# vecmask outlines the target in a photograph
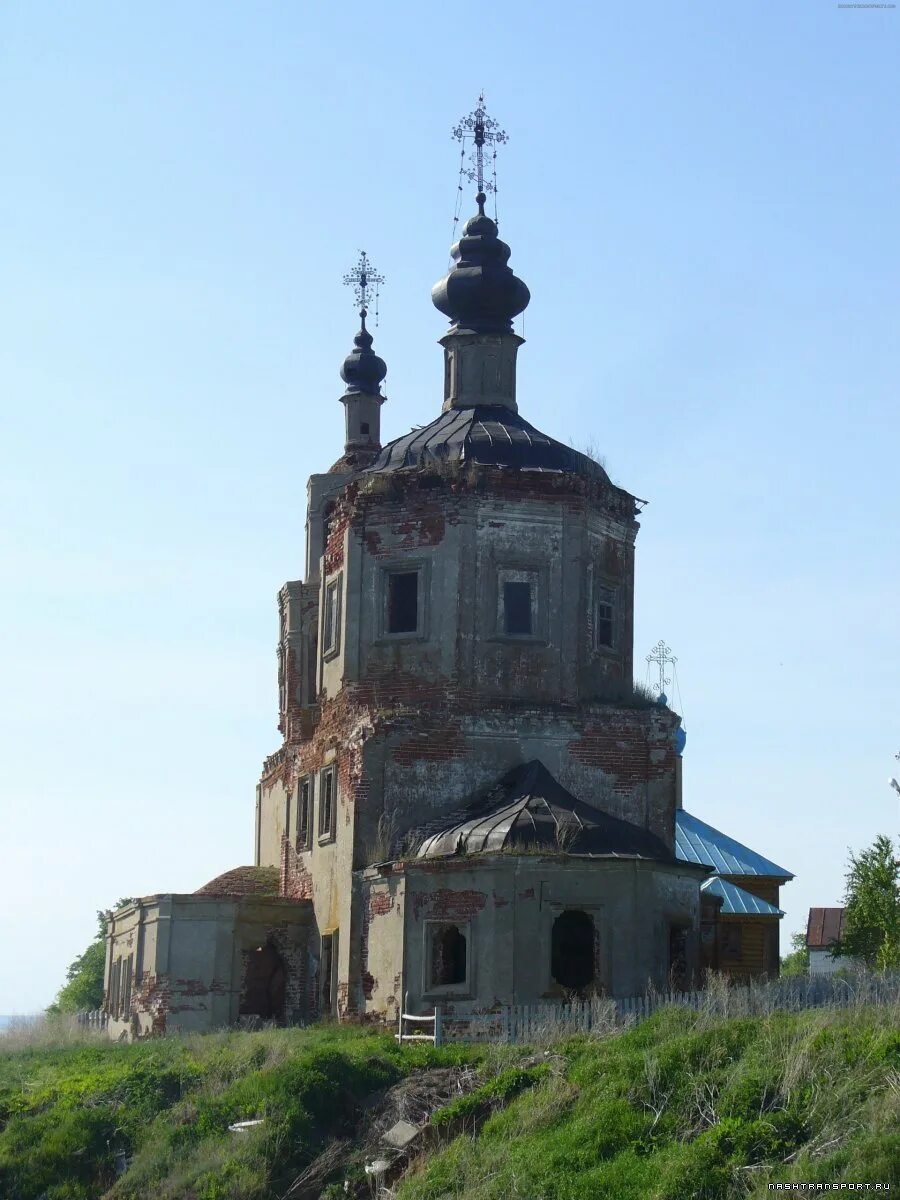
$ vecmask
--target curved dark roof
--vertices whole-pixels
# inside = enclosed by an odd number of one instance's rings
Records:
[[[571,795],[537,759],[512,769],[488,791],[458,813],[446,818],[442,828],[427,831],[417,853],[418,858],[433,858],[457,854],[494,853],[517,848],[589,856],[634,857],[669,862],[676,860],[662,840],[648,830],[589,806]]]
[[[551,438],[538,430],[511,408],[499,406],[477,406],[447,410],[431,422],[385,445],[370,468],[370,472],[389,472],[436,463],[475,463],[480,465],[543,472],[568,473],[609,483],[609,477],[601,466],[586,455]]]
[[[214,896],[247,896],[251,895],[274,896],[279,892],[279,870],[275,867],[241,866],[223,873],[196,890],[194,894]]]

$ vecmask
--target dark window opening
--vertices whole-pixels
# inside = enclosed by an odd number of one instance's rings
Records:
[[[296,847],[299,852],[309,849],[311,838],[311,819],[312,781],[309,777],[299,782],[298,791],[297,836]]]
[[[334,768],[330,767],[322,772],[320,783],[319,821],[319,836],[324,837],[333,836],[334,830],[334,797],[336,777]]]
[[[687,986],[687,942],[688,928],[680,925],[671,925],[669,931],[669,964],[668,981],[671,988],[675,990],[685,990]]]
[[[432,935],[431,950],[431,985],[436,987],[463,984],[466,980],[467,948],[466,938],[456,925],[437,926]]]
[[[337,638],[339,623],[340,578],[327,585],[326,589],[323,640],[323,651],[327,653],[335,649],[337,645]]]
[[[332,1011],[333,999],[334,960],[334,944],[335,938],[333,934],[323,934],[321,942],[319,1003],[321,1013],[328,1013]]]
[[[582,989],[594,980],[594,923],[591,917],[583,911],[569,910],[559,915],[553,924],[551,951],[551,973],[555,981],[567,989]]]
[[[362,422],[360,425],[361,434],[368,435],[370,431],[370,427],[368,422]]]
[[[531,585],[526,581],[504,582],[504,623],[505,633],[509,635],[531,635],[532,629]]]
[[[310,634],[307,641],[306,682],[305,704],[314,704],[317,697],[317,631],[313,630]]]
[[[418,628],[418,590],[419,572],[396,572],[388,575],[388,633],[407,633],[416,632]]]
[[[599,587],[598,592],[595,626],[596,630],[597,645],[612,648],[614,643],[614,590],[607,587]]]
[[[323,508],[322,521],[322,534],[323,538],[322,547],[323,554],[326,550],[330,532],[330,523],[334,508],[334,502],[330,502]]]
[[[254,1015],[266,1020],[282,1021],[284,1016],[286,971],[281,956],[273,945],[268,943],[247,953],[243,988],[239,1011],[239,1015]]]
[[[721,927],[721,946],[723,959],[733,961],[741,959],[742,950],[742,928],[740,924],[723,923]]]

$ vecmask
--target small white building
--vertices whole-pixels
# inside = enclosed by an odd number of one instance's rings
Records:
[[[845,909],[841,906],[830,908],[811,908],[809,912],[806,937],[806,944],[809,955],[809,974],[814,975],[830,975],[841,969],[853,966],[853,960],[843,957],[832,957],[830,947],[844,936]]]

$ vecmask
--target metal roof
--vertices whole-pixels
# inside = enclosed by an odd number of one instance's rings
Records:
[[[723,875],[749,875],[772,876],[784,879],[792,879],[794,874],[690,814],[682,808],[676,811],[676,856],[679,860],[710,866]]]
[[[725,915],[751,915],[783,917],[784,913],[774,905],[726,880],[715,876],[701,883],[701,890],[723,898],[721,913]]]
[[[811,908],[809,912],[806,939],[807,949],[824,949],[842,937],[844,931],[845,911],[844,907],[831,907],[829,908]]]
[[[539,760],[532,760],[509,771],[494,785],[456,813],[448,814],[435,824],[439,826],[418,831],[420,841],[417,858],[434,858],[458,854],[494,853],[519,847],[552,852],[564,851],[575,856],[632,857],[673,863],[675,859],[662,841],[650,831],[581,802],[564,788]]]
[[[433,463],[452,462],[544,472],[566,473],[609,482],[609,478],[602,467],[586,455],[551,438],[534,427],[511,408],[501,405],[449,409],[425,426],[419,428],[385,445],[368,471],[380,473],[420,467]]]

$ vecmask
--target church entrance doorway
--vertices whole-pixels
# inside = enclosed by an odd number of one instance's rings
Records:
[[[579,990],[585,988],[594,980],[594,922],[589,914],[580,910],[566,910],[558,916],[553,924],[551,950],[551,973],[554,980],[566,989]]]
[[[285,1011],[285,994],[286,972],[284,963],[277,949],[268,941],[262,946],[247,953],[243,993],[239,1011],[241,1015],[254,1015],[266,1020],[284,1021]]]

